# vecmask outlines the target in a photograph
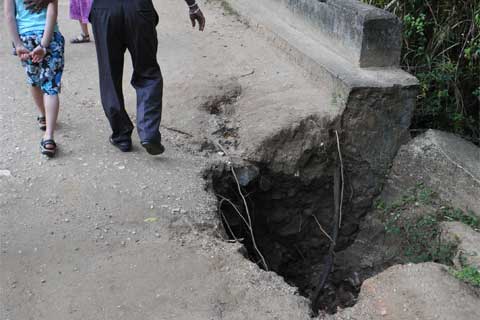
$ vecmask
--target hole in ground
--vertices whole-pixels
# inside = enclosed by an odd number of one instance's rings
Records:
[[[273,173],[266,169],[253,166],[235,169],[235,175],[228,169],[222,168],[212,169],[210,176],[212,187],[219,201],[219,212],[225,231],[230,239],[242,241],[246,249],[245,256],[265,269],[262,259],[263,256],[269,271],[273,271],[282,276],[289,285],[298,287],[300,294],[311,299],[326,268],[325,263],[331,241],[326,234],[331,235],[333,230],[334,210],[333,188],[334,184],[334,164],[324,164],[326,174],[311,180],[303,180],[299,177]],[[361,284],[360,275],[350,269],[335,265],[318,299],[317,309],[330,313],[335,313],[338,307],[343,308],[353,306],[356,302]],[[336,251],[344,250],[352,244],[358,232],[360,221],[352,215],[346,215],[343,220],[342,227],[337,240]],[[345,203],[344,208],[348,211],[349,204]],[[247,225],[251,221],[252,231]],[[245,209],[244,201],[249,209]]]
[[[242,87],[236,82],[228,83],[218,88],[220,94],[208,97],[206,102],[200,105],[200,109],[204,110],[212,115],[230,114],[234,112],[234,108],[233,106],[238,99],[242,93]]]

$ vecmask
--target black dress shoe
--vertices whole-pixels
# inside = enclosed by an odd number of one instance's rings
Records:
[[[124,152],[128,152],[132,150],[132,142],[130,141],[114,142],[111,136],[109,139],[110,143],[121,151]]]
[[[148,153],[152,155],[159,155],[165,152],[165,147],[159,142],[155,142],[145,141],[141,143]]]

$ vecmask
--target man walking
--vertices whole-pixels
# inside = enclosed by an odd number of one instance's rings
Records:
[[[96,43],[99,68],[101,97],[103,108],[112,128],[111,143],[123,152],[129,152],[132,147],[131,135],[134,127],[125,109],[122,82],[125,50],[129,50],[133,64],[133,72],[131,83],[137,94],[137,130],[143,147],[152,155],[158,155],[164,153],[164,147],[161,142],[160,126],[162,109],[163,83],[161,71],[156,58],[158,43],[156,29],[159,19],[158,15],[151,0],[94,0],[90,16]],[[194,0],[186,0],[189,10],[190,19],[194,28],[198,21],[200,31],[204,30],[205,22],[204,15]],[[26,5],[35,10],[43,7],[53,0],[25,0]]]

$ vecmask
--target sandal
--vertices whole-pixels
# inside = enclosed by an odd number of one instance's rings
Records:
[[[78,36],[70,41],[73,44],[87,43],[90,42],[90,36],[82,33]]]
[[[41,153],[46,156],[51,158],[55,156],[57,150],[57,146],[54,140],[52,139],[46,139],[48,140],[42,139],[40,145]]]
[[[46,117],[44,116],[39,116],[38,115],[37,120],[39,127],[39,129],[43,131],[46,131],[47,126],[46,125]]]

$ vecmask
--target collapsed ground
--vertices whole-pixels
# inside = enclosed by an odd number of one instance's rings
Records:
[[[328,266],[328,253],[334,231],[334,216],[333,176],[323,180],[303,181],[299,178],[277,175],[253,165],[234,169],[228,166],[217,166],[210,172],[211,186],[219,202],[218,211],[226,234],[230,239],[244,244],[246,257],[264,269],[274,271],[280,275],[291,285],[299,288],[300,293],[312,300],[313,312],[323,311],[335,314],[339,308],[346,308],[355,305],[363,282],[390,267],[397,264],[434,262],[453,267],[458,250],[456,240],[442,238],[441,222],[457,221],[480,232],[480,219],[472,213],[451,207],[443,201],[429,188],[420,184],[398,196],[397,200],[388,202],[379,197],[368,216],[352,221],[347,218],[343,222],[344,231],[340,233],[335,248],[336,253],[332,270]],[[480,273],[466,263],[457,269],[451,268],[452,275],[476,288],[480,286]],[[368,225],[377,233],[360,245],[351,246],[357,239],[362,225]],[[361,265],[353,257],[377,255],[369,266]],[[329,278],[318,296],[316,291],[327,272]],[[372,249],[372,243],[368,243],[373,238],[377,239],[380,248]]]

